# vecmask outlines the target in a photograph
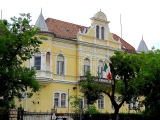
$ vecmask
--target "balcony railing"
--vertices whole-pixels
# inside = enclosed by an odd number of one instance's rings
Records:
[[[96,81],[99,83],[106,84],[111,84],[111,80],[106,79],[108,78],[103,78],[97,77]],[[79,82],[87,81],[86,80],[86,76],[80,76]]]
[[[36,79],[39,81],[40,85],[46,86],[48,84],[52,81],[52,72],[48,71],[44,71],[40,70],[41,71],[35,71],[37,72],[36,75]]]

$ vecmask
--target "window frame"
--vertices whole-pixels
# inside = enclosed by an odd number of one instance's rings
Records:
[[[99,28],[100,28],[98,24],[96,27],[96,38],[99,39],[100,35],[100,33]]]
[[[103,98],[98,99],[98,108],[100,109],[104,109],[105,107],[104,108],[105,104],[105,99],[104,95],[99,95],[103,97]]]
[[[104,30],[105,31],[104,27],[101,27],[101,39],[104,40],[104,32],[105,34]]]
[[[35,53],[35,55],[34,55],[34,68],[35,68],[35,70],[41,70],[41,62],[42,62],[42,58],[41,58],[41,52],[38,52],[38,54]],[[40,59],[36,60],[37,58],[40,58]],[[38,67],[39,69],[36,68]],[[38,62],[39,62],[39,63]],[[38,64],[37,64],[38,63]]]
[[[89,70],[91,70],[90,64],[91,64],[90,59],[86,58],[84,60],[83,71],[83,75],[86,75],[86,71]],[[86,63],[85,60],[88,60],[90,62],[88,63]]]
[[[100,60],[98,62],[98,71],[97,69],[98,73],[102,73],[98,75],[100,78],[103,78],[103,69],[104,67],[103,62],[104,61]],[[102,64],[102,65],[101,66],[101,64]]]
[[[53,106],[60,108],[67,108],[68,106],[68,101],[67,103],[68,99],[68,94],[64,92],[57,91],[53,93]],[[59,94],[58,99],[58,106],[55,105],[55,94]],[[65,99],[63,99],[62,98],[62,95],[65,94]],[[62,100],[63,100],[64,104],[63,106],[62,104]]]
[[[58,54],[60,55],[57,55],[56,68],[56,74],[59,75],[65,75],[65,58],[62,54]],[[62,56],[63,57],[63,61],[60,61],[58,60],[58,56]]]

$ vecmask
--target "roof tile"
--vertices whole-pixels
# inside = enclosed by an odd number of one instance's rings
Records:
[[[84,28],[90,28],[88,27],[87,27],[71,23],[62,21],[61,20],[57,20],[52,18],[47,18],[46,21],[46,23],[48,27],[49,31],[53,32],[57,38],[58,37],[68,39],[77,39],[77,34],[80,28],[81,32],[82,30],[83,32]],[[113,33],[112,33],[114,40],[118,41],[120,38],[121,44],[122,42],[121,48],[125,51],[129,52],[136,53],[135,48],[128,43],[117,35]]]

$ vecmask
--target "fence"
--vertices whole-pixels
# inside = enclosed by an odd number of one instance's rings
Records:
[[[5,110],[0,110],[0,120],[9,120],[9,111]]]

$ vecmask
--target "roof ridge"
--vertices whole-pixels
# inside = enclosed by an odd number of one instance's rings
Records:
[[[114,34],[122,40],[133,47],[133,46],[126,41],[122,38],[117,35],[118,34],[112,33],[113,34]]]
[[[83,27],[90,28],[82,25],[81,25],[69,22],[68,22],[61,20],[53,18],[49,18],[49,17],[45,20],[50,19],[57,20],[58,21],[71,24]]]

